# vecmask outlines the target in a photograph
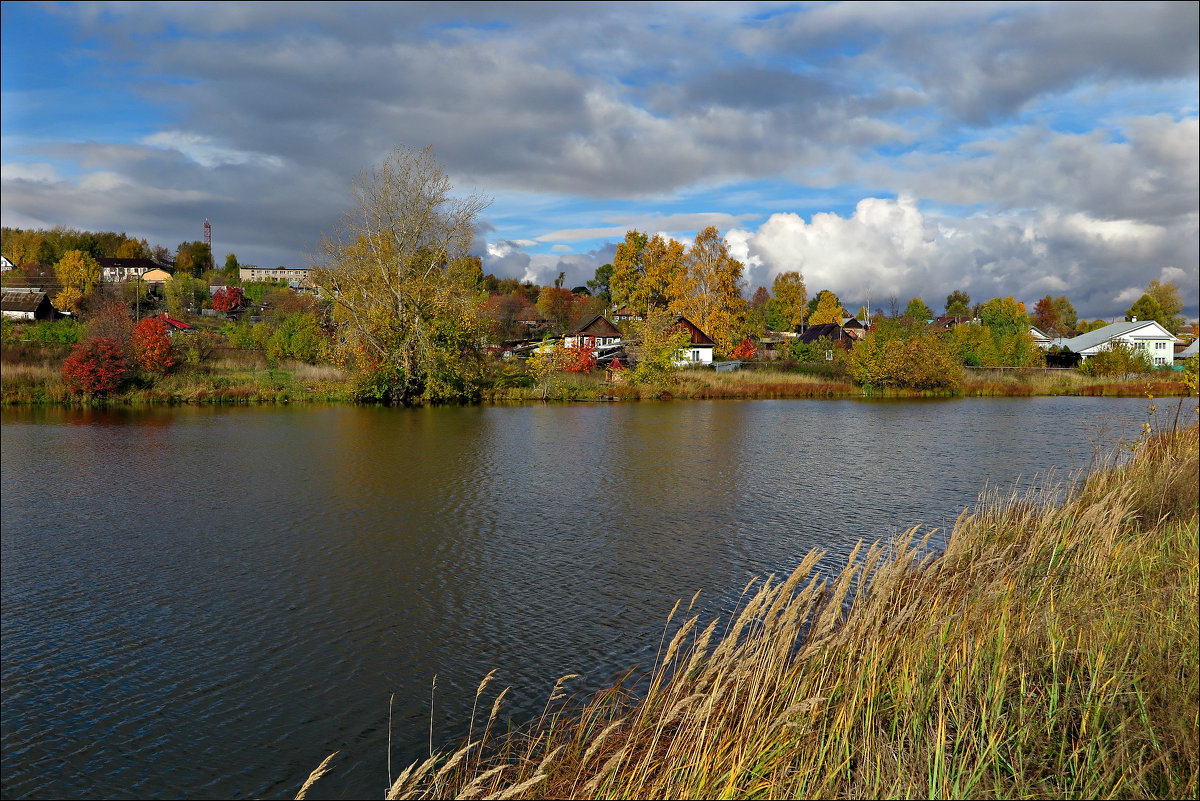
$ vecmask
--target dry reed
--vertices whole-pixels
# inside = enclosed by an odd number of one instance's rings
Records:
[[[940,557],[926,556],[917,528],[892,543],[856,550],[841,573],[826,580],[814,572],[820,553],[810,554],[785,581],[763,581],[732,621],[704,625],[695,615],[678,622],[650,676],[636,695],[622,684],[598,693],[582,706],[549,707],[533,724],[487,748],[477,741],[408,769],[388,797],[599,798],[1025,797],[1029,798],[1196,797],[1200,786],[1200,683],[1197,500],[1200,442],[1195,425],[1185,431],[1147,438],[1124,465],[1097,471],[1072,485],[1034,494],[985,497],[974,512],[960,516]]]

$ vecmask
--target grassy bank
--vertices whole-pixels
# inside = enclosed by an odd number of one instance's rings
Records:
[[[0,372],[0,405],[57,405],[76,406],[115,405],[132,406],[202,404],[347,403],[352,401],[351,380],[345,372],[329,365],[311,365],[300,362],[283,361],[276,363],[240,358],[218,358],[201,366],[184,368],[170,375],[140,382],[120,394],[107,398],[97,398],[70,392],[62,380],[61,366],[45,363],[4,364]]]
[[[786,370],[768,364],[756,369],[719,373],[709,368],[680,370],[659,383],[640,384],[608,384],[600,371],[589,375],[565,374],[556,377],[546,393],[548,399],[555,401],[678,399],[846,398],[853,397],[1011,397],[1053,396],[1164,397],[1188,394],[1180,373],[1151,373],[1139,376],[1093,377],[1076,370],[965,370],[958,389],[933,391],[855,386],[848,378],[798,370]],[[542,387],[500,385],[485,391],[485,399],[494,402],[521,402],[542,400]]]
[[[819,555],[811,553],[789,578],[750,586],[737,619],[703,625],[684,608],[669,625],[657,663],[633,693],[622,686],[559,706],[514,735],[497,736],[498,698],[489,716],[473,722],[464,748],[411,766],[396,779],[388,797],[705,798],[891,797],[1092,798],[1125,797],[1195,798],[1200,790],[1200,631],[1197,501],[1200,443],[1195,425],[1182,433],[1151,437],[1122,465],[1099,470],[1060,494],[987,499],[957,521],[943,556],[921,559],[916,529],[896,543],[856,551],[839,577],[825,582],[812,574]]]
[[[1141,376],[1100,379],[1077,371],[1005,370],[965,370],[958,389],[933,391],[858,387],[834,370],[792,369],[769,363],[734,372],[718,373],[710,368],[682,369],[653,384],[608,383],[604,372],[554,375],[548,387],[536,386],[518,363],[487,364],[480,395],[484,403],[552,402],[669,399],[846,398],[858,397],[1015,397],[1065,395],[1127,397],[1180,395],[1186,392],[1181,373],[1152,373]],[[229,349],[197,365],[184,365],[170,375],[152,380],[145,378],[119,394],[104,399],[84,397],[67,390],[60,372],[66,350],[6,349],[0,371],[0,405],[131,405],[232,403],[353,403],[354,376],[331,366],[268,360],[262,353]]]

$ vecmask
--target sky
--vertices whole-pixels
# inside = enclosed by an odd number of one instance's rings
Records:
[[[1191,319],[1200,307],[1200,22],[1197,3],[344,3],[3,3],[0,31],[0,221],[4,226],[121,231],[169,248],[201,238],[208,218],[218,264],[230,253],[259,266],[307,266],[350,205],[350,183],[397,147],[431,148],[459,194],[488,196],[475,246],[487,272],[548,284],[564,273],[567,287],[586,283],[631,228],[689,242],[706,226],[717,225],[744,268],[746,296],[787,270],[801,271],[811,292],[832,289],[852,312],[867,302],[875,310],[919,296],[938,313],[951,290],[966,290],[976,302],[1011,295],[1030,306],[1044,295],[1066,295],[1085,319],[1120,316],[1152,280],[1175,282]]]

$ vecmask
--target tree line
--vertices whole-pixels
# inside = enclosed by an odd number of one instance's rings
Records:
[[[431,151],[396,148],[379,167],[360,174],[353,183],[354,204],[320,244],[312,278],[322,293],[268,326],[250,321],[229,323],[223,332],[231,346],[267,349],[280,358],[333,361],[356,375],[361,398],[401,404],[474,398],[485,372],[480,345],[529,335],[529,321],[557,336],[583,317],[625,307],[637,318],[626,338],[648,374],[670,363],[675,343],[674,320],[683,315],[713,338],[718,356],[744,355],[769,331],[794,333],[852,317],[836,294],[826,289],[811,294],[800,271],[785,271],[747,296],[743,268],[716,227],[704,228],[688,243],[631,229],[617,246],[613,261],[598,268],[586,287],[566,288],[564,273],[547,286],[484,274],[480,259],[470,254],[478,217],[490,202],[480,195],[458,196]],[[860,307],[854,317],[871,322],[870,333],[851,350],[837,349],[837,366],[862,385],[945,387],[964,366],[1037,366],[1045,359],[1028,331],[1031,324],[1052,336],[1069,336],[1105,323],[1081,321],[1067,296],[1041,298],[1031,312],[1010,296],[976,303],[958,288],[945,296],[944,315],[973,322],[940,334],[925,329],[934,312],[921,298],[887,298],[888,310]],[[163,259],[171,255],[124,234],[79,232],[63,228],[41,231],[4,228],[2,249],[14,263],[51,259],[62,285],[57,301],[70,311],[83,311],[99,285],[98,254]],[[214,269],[210,250],[199,242],[182,242],[170,260],[176,271],[166,288],[166,305],[176,314],[204,303],[225,312],[277,291],[272,306],[292,307],[286,288],[247,285],[207,299],[209,284],[239,285],[237,256],[229,254],[223,269]],[[1173,284],[1153,281],[1128,315],[1158,320],[1172,331],[1183,325],[1179,292]],[[780,357],[805,362],[831,346],[783,337]]]

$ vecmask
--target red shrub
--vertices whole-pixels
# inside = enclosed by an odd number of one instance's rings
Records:
[[[117,391],[121,386],[128,372],[124,351],[118,341],[107,337],[92,337],[77,345],[63,363],[63,377],[68,389],[101,395]]]
[[[212,297],[212,309],[223,312],[229,312],[241,307],[244,301],[244,292],[242,287],[226,287],[216,291]]]
[[[177,363],[172,347],[168,326],[163,320],[157,317],[149,317],[138,323],[133,334],[133,352],[138,365],[147,372],[163,375],[170,371]]]
[[[730,354],[731,358],[735,360],[744,361],[753,360],[757,353],[757,348],[755,344],[749,337],[745,337],[740,344],[733,349]]]
[[[577,347],[565,350],[565,361],[561,370],[567,372],[591,372],[596,366],[595,346],[588,344],[581,344]]]

